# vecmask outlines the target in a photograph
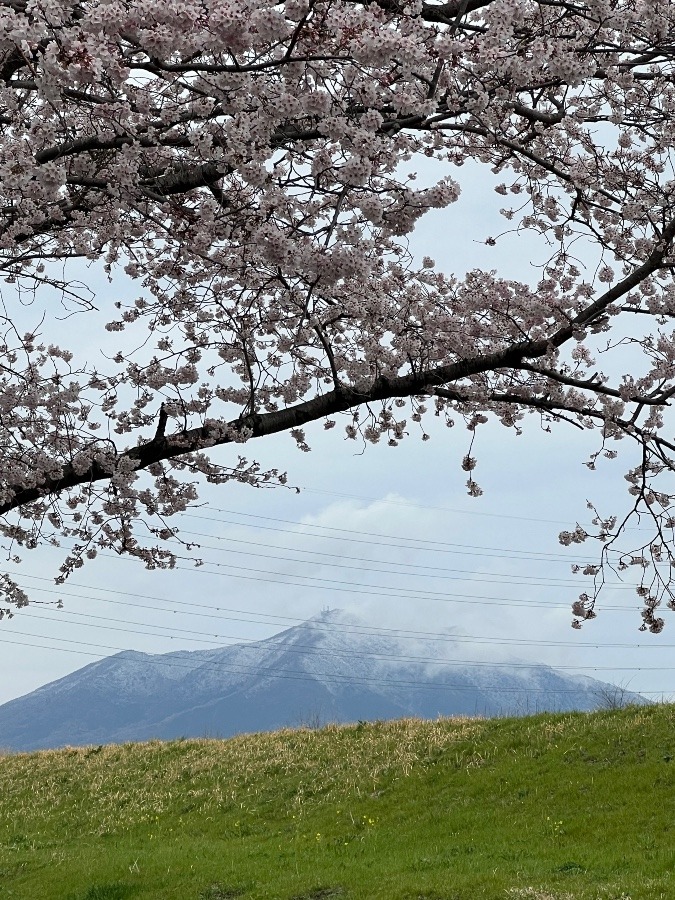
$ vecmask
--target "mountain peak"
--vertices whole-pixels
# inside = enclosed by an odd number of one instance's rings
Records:
[[[164,738],[232,735],[244,732],[263,731],[306,722],[342,722],[415,716],[432,719],[441,716],[514,714],[550,710],[594,710],[616,688],[590,678],[569,675],[545,665],[459,660],[452,640],[379,626],[350,610],[325,608],[311,618],[267,639],[206,650],[154,654],[126,651],[101,660],[0,707],[0,746],[19,750]],[[624,702],[641,702],[639,695],[623,696]]]
[[[303,625],[312,624],[341,625],[355,625],[357,624],[362,625],[366,624],[364,619],[353,613],[347,611],[341,608],[334,608],[324,607],[321,611],[304,622]]]

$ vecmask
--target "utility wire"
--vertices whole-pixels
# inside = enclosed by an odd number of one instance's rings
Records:
[[[117,626],[134,625],[143,628],[161,628],[167,631],[177,631],[167,626],[153,625],[85,613],[67,613],[71,615],[115,624],[110,630],[170,640],[180,639],[194,643],[209,644],[219,649],[224,649],[217,639],[227,639],[232,641],[227,647],[238,647],[272,653],[279,651],[313,657],[326,658],[338,658],[431,664],[437,667],[454,667],[459,665],[472,667],[542,668],[558,670],[630,672],[655,671],[675,671],[675,666],[648,666],[580,665],[564,664],[552,666],[541,662],[468,660],[374,652],[370,653],[334,648],[327,649],[305,644],[295,644],[291,647],[272,643],[278,635],[258,640],[248,639],[244,641],[232,635],[217,635],[191,630],[181,630],[176,634],[162,634],[155,631],[139,632],[132,628]],[[32,614],[31,619],[53,622],[54,614],[47,616]],[[100,628],[95,622],[73,622],[77,627]],[[11,633],[31,637],[31,633],[18,631]],[[198,635],[191,638],[185,635]]]
[[[303,493],[309,493],[354,500],[370,503],[380,503],[419,509],[424,511],[431,510],[462,515],[469,515],[493,518],[499,518],[520,521],[533,522],[565,526],[570,524],[559,520],[520,516],[509,514],[492,513],[479,510],[465,509],[417,504],[409,501],[372,497],[299,486],[299,490]]]
[[[185,616],[240,622],[246,624],[265,625],[288,628],[296,624],[304,624],[306,628],[325,632],[326,630],[368,636],[393,636],[402,640],[478,643],[511,644],[521,646],[566,647],[597,649],[611,648],[652,650],[659,649],[675,649],[675,644],[648,643],[640,644],[621,642],[588,643],[580,641],[555,641],[544,639],[523,639],[504,636],[494,637],[479,635],[452,634],[376,626],[313,622],[298,617],[282,616],[271,613],[256,613],[252,611],[206,604],[122,591],[117,589],[91,586],[69,581],[70,586],[90,591],[112,593],[118,596],[133,597],[134,601],[113,600],[106,597],[95,597],[65,591],[58,585],[58,595],[84,600]],[[49,578],[21,573],[26,578],[43,582],[53,582]],[[31,591],[53,594],[56,588],[31,587]],[[155,606],[139,603],[138,599],[152,600],[165,605]],[[187,607],[185,611],[165,607],[166,605]],[[24,615],[30,617],[30,607]],[[237,617],[226,613],[239,613]],[[208,612],[196,612],[197,608]]]
[[[259,667],[237,667],[207,664],[196,666],[182,665],[177,661],[164,660],[142,652],[101,644],[91,644],[71,639],[62,639],[69,643],[80,646],[95,647],[125,653],[141,653],[151,664],[191,670],[209,670],[247,675],[251,673],[258,675],[269,674],[276,678],[308,681],[314,681],[319,677],[325,682],[340,684],[372,684],[390,686],[404,685],[442,691],[453,690],[464,690],[469,691],[488,690],[492,693],[522,693],[559,694],[578,693],[578,688],[535,688],[531,687],[513,688],[475,685],[447,684],[433,684],[426,681],[394,679],[357,678],[329,673],[314,673],[310,675],[300,671],[270,669],[261,671]],[[0,637],[0,642],[9,644],[90,655],[102,660],[110,658],[93,652],[72,650],[68,648],[44,646],[22,641],[19,642]],[[650,694],[661,695],[667,692],[661,690],[639,692],[644,695]],[[41,635],[26,635],[41,640],[51,640],[51,636]],[[509,668],[508,664],[497,667]],[[23,636],[23,632],[15,632]]]
[[[448,512],[462,516],[469,515],[489,518],[508,519],[517,521],[550,524],[569,528],[569,521],[555,520],[529,516],[516,516],[511,514],[486,512],[481,510],[434,506],[415,503],[409,501],[350,494],[303,486],[299,486],[299,490],[304,493],[310,493],[360,501],[368,503],[379,503],[419,509],[425,511],[430,510]],[[633,527],[626,530],[635,531],[648,531],[649,529]],[[585,523],[590,527],[592,523]],[[584,523],[579,523],[583,527]],[[214,509],[218,508],[208,507]]]
[[[367,558],[345,556],[273,545],[272,548],[294,553],[371,563],[386,566],[392,565],[402,567],[404,571],[398,571],[361,565],[357,566],[336,562],[318,563],[301,559],[295,559],[257,551],[249,551],[234,549],[228,546],[233,543],[269,548],[269,544],[241,540],[198,532],[181,530],[179,534],[210,538],[229,545],[225,547],[201,543],[191,545],[201,549],[208,549],[240,555],[253,556],[258,559],[271,559],[303,564],[322,565],[330,567],[420,578],[428,578],[454,581],[467,579],[457,578],[457,574],[478,575],[488,574],[472,570],[421,566],[384,560],[371,560]],[[492,572],[488,573],[501,580],[506,579],[531,582],[540,587],[577,587],[578,583],[571,580],[558,579],[554,581],[540,576],[524,575],[516,573]],[[632,589],[632,586],[616,582],[606,582],[607,587],[616,586],[621,590]],[[413,569],[424,569],[447,573],[455,573],[454,575],[434,574],[428,572],[412,572]],[[478,553],[470,553],[469,555],[483,557]],[[509,559],[504,556],[498,556],[497,559]],[[479,578],[470,580],[487,581]],[[495,579],[488,579],[493,584]]]
[[[289,575],[285,573],[266,570],[259,571],[257,575],[245,575],[239,573],[250,571],[250,568],[204,560],[202,565],[185,566],[174,565],[171,570],[182,570],[205,575],[217,575],[249,581],[270,583],[282,586],[290,586],[357,595],[418,601],[427,600],[449,603],[472,604],[475,599],[487,606],[509,606],[515,609],[531,608],[540,609],[569,609],[571,604],[562,602],[537,602],[484,595],[453,594],[446,592],[417,591],[413,589],[402,589],[385,585],[370,585],[334,579],[324,579],[301,575]],[[632,607],[604,604],[602,610],[633,611],[642,607],[639,603]],[[132,557],[100,552],[97,556],[136,563]],[[216,567],[221,570],[237,570],[233,571],[215,572],[204,567],[207,565]],[[316,582],[316,584],[306,584],[296,580],[279,580],[282,579],[299,579]],[[478,579],[462,579],[466,581],[480,583],[491,583]],[[187,561],[194,561],[189,557],[179,555],[175,557]],[[338,587],[332,585],[343,585]]]
[[[527,554],[527,558],[540,559],[544,561],[553,556],[558,556],[561,560],[570,559],[562,554],[540,553],[533,551],[514,551],[508,548],[483,547],[479,545],[463,544],[405,537],[321,525],[314,523],[303,523],[297,521],[213,508],[217,511],[232,515],[272,522],[282,523],[300,528],[310,529],[308,533],[315,537],[380,546],[387,546],[399,549],[403,547],[413,550],[442,553],[454,552],[446,548],[459,548],[460,550],[501,551],[505,553],[516,553]],[[287,528],[243,522],[186,512],[182,512],[181,516],[243,527],[249,527],[262,530],[288,532]],[[364,537],[343,537],[339,534],[312,534],[311,529],[351,535],[360,535]],[[387,539],[383,541],[364,540],[365,537],[375,537]],[[420,546],[408,546],[413,543]]]

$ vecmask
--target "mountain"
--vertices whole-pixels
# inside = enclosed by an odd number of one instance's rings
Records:
[[[591,678],[566,674],[547,666],[511,661],[499,664],[457,661],[464,648],[449,632],[447,637],[410,640],[404,633],[372,626],[339,610],[329,610],[268,639],[209,650],[154,654],[126,651],[85,666],[69,675],[0,706],[0,748],[30,750],[63,746],[200,736],[227,737],[238,733],[269,730],[290,725],[309,725],[415,716],[432,719],[438,716],[520,714],[538,711],[592,710],[616,695],[617,687]],[[622,693],[622,702],[645,702],[639,695]]]

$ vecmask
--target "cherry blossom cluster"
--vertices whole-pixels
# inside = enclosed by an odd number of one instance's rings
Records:
[[[586,463],[592,470],[626,438],[640,447],[641,462],[628,471],[629,511],[652,522],[654,538],[637,550],[622,545],[627,518],[595,515],[593,534],[577,525],[559,535],[563,545],[598,540],[599,564],[582,569],[595,585],[574,604],[575,625],[592,617],[607,565],[638,566],[644,628],[660,631],[657,605],[672,602],[674,440],[670,434],[669,402],[675,393],[675,171],[675,6],[653,0],[455,0],[398,4],[388,0],[9,0],[0,9],[0,274],[19,303],[36,293],[60,294],[119,341],[118,350],[96,366],[49,340],[48,325],[23,334],[7,305],[0,345],[0,512],[9,553],[68,538],[61,580],[105,547],[136,556],[149,568],[174,565],[178,531],[166,521],[196,500],[199,482],[284,483],[287,476],[222,448],[286,430],[303,452],[310,448],[303,425],[320,420],[330,430],[341,420],[346,438],[396,446],[413,433],[427,441],[430,415],[469,429],[460,456],[470,495],[480,495],[472,447],[476,431],[491,418],[520,432],[525,415],[537,415],[547,429],[565,422],[597,433],[598,449]],[[465,161],[484,165],[497,179],[494,211],[507,230],[540,236],[550,253],[527,284],[493,272],[489,250],[501,237],[486,235],[486,267],[468,272],[426,258],[416,266],[405,240],[428,210],[446,209],[448,233],[463,226],[453,214]],[[101,266],[111,280],[110,300],[80,293],[82,263]],[[442,179],[426,189],[409,172],[430,157],[446,166]],[[9,581],[0,587],[9,604],[23,605],[25,595]],[[622,352],[635,362],[623,377]]]

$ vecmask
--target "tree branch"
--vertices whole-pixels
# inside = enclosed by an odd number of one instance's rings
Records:
[[[167,436],[156,435],[153,439],[122,452],[117,457],[117,468],[124,468],[125,461],[130,461],[135,469],[144,469],[159,462],[213,447],[283,432],[366,403],[426,393],[428,389],[497,368],[514,367],[531,351],[532,344],[524,343],[505,350],[426,371],[392,378],[380,377],[364,388],[343,387],[279,411],[245,416],[231,421],[217,421]],[[84,470],[75,470],[72,464],[65,465],[58,477],[47,478],[39,485],[29,488],[15,487],[13,499],[0,505],[0,515],[19,507],[70,488],[111,478],[114,472],[95,460]]]

